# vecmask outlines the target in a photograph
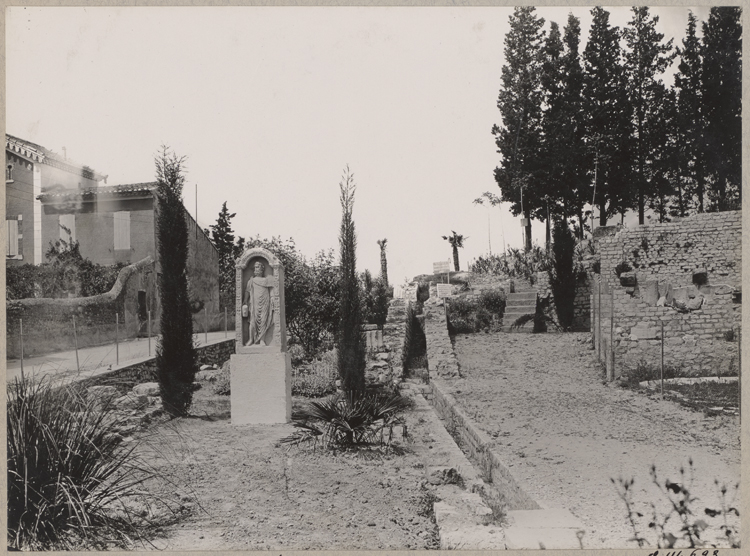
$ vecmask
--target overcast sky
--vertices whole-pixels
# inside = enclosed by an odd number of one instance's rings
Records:
[[[9,8],[6,14],[7,132],[62,153],[109,176],[108,185],[154,180],[154,156],[163,143],[187,158],[186,206],[194,215],[196,183],[198,194],[198,221],[205,227],[214,222],[224,200],[236,215],[232,225],[238,235],[293,238],[305,256],[338,245],[340,210],[338,184],[347,163],[357,183],[354,214],[358,238],[358,267],[379,274],[379,239],[388,238],[389,274],[392,284],[432,270],[432,262],[450,258],[450,246],[440,237],[454,231],[469,237],[461,254],[461,267],[488,250],[488,216],[493,253],[522,245],[520,221],[506,210],[478,207],[471,202],[485,190],[499,194],[492,172],[500,162],[490,130],[501,121],[496,105],[503,62],[503,42],[512,8],[377,8],[341,7],[95,8]],[[687,24],[688,8],[658,8],[660,31],[680,42]],[[589,7],[539,8],[537,14],[564,27],[569,11],[582,19],[582,52],[591,22]],[[629,8],[609,8],[612,24],[623,27],[630,18]],[[544,241],[543,224],[534,221],[534,239]],[[707,19],[708,7],[693,8],[700,21]]]

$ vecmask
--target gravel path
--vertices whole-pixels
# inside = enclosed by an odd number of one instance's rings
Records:
[[[705,507],[719,508],[719,492],[713,480],[729,485],[732,493],[740,477],[739,419],[735,416],[706,417],[658,397],[604,384],[593,351],[589,350],[588,334],[493,334],[457,335],[455,346],[463,378],[452,382],[450,391],[474,421],[494,439],[494,447],[527,492],[544,506],[567,508],[586,524],[585,548],[635,548],[625,509],[610,479],[635,478],[635,499],[646,516],[653,514],[646,502],[654,501],[663,509],[665,501],[650,479],[649,468],[654,463],[661,480],[680,481],[679,469],[693,459],[694,480],[690,492],[699,498],[694,507],[702,515]],[[718,538],[720,519],[711,520],[701,515],[712,525],[705,538]],[[652,543],[655,539],[644,520],[640,530]]]

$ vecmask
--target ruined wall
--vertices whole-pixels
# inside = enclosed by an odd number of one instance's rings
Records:
[[[138,291],[154,287],[153,261],[150,257],[122,269],[115,284],[110,292],[92,297],[58,299],[32,298],[7,302],[7,359],[21,358],[20,320],[23,319],[24,357],[74,349],[77,341],[78,348],[113,343],[117,333],[120,339],[136,337],[145,325],[138,315]],[[73,316],[76,322],[76,336],[73,330]],[[119,330],[116,323],[116,314],[119,315]]]
[[[739,291],[741,284],[741,212],[733,211],[697,215],[676,222],[621,230],[613,236],[600,239],[598,248],[601,258],[601,278],[611,290],[601,302],[607,313],[606,328],[601,335],[614,347],[614,376],[621,376],[643,362],[657,369],[661,363],[661,325],[664,324],[664,365],[675,368],[678,374],[686,376],[712,376],[737,374],[737,348],[736,333],[741,323],[741,307]],[[618,278],[613,269],[624,260],[634,269]],[[614,308],[614,326],[610,331],[608,316],[612,304]],[[592,303],[597,295],[598,285],[592,290]],[[596,311],[592,311],[592,319],[596,326]]]
[[[437,297],[437,289],[435,283],[430,283],[430,297],[423,303],[424,325],[424,331],[426,339],[428,368],[431,377],[435,376],[443,378],[459,377],[458,361],[452,347],[452,343],[448,331],[444,300]]]

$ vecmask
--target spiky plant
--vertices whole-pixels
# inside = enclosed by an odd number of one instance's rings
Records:
[[[139,536],[139,527],[128,508],[127,501],[141,493],[140,485],[151,477],[137,461],[133,453],[136,443],[124,445],[115,430],[113,407],[82,399],[73,391],[54,386],[46,378],[34,383],[22,377],[9,385],[7,394],[8,544],[13,549],[38,550],[89,548],[107,549],[113,541],[121,547],[129,546],[131,538]]]

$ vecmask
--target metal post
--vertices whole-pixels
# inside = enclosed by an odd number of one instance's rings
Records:
[[[664,399],[664,339],[664,323],[665,322],[661,321],[661,363],[660,367],[661,383],[661,398]]]
[[[205,327],[204,325],[205,333],[205,340],[206,346],[208,343],[208,324],[207,309],[208,308],[204,307],[204,315]]]
[[[148,321],[147,325],[148,345],[148,354],[150,358],[151,352],[151,314],[149,309],[147,312]]]
[[[610,327],[610,349],[611,353],[610,358],[611,364],[611,368],[608,374],[608,379],[613,382],[615,373],[614,366],[615,357],[614,343],[613,338],[614,340],[614,289],[611,289],[610,294],[611,298],[611,302]]]
[[[76,360],[77,368],[77,372],[80,372],[80,367],[78,349],[77,334],[75,318],[74,314],[72,318],[73,322],[74,341],[75,345]]]
[[[596,288],[596,293],[599,298],[596,302],[596,305],[599,310],[599,317],[596,322],[597,330],[596,334],[597,336],[596,348],[596,352],[599,356],[600,361],[602,357],[602,286],[600,283],[598,288]]]
[[[738,405],[739,416],[741,421],[742,397],[742,391],[741,380],[742,376],[741,359],[742,346],[741,333],[741,328],[738,333]]]
[[[24,356],[24,351],[23,328],[23,320],[19,318],[20,322],[20,353],[21,373],[22,379],[23,381],[24,368],[23,364]]]
[[[116,332],[115,336],[116,350],[116,365],[119,365],[119,313],[116,313]]]
[[[228,333],[227,316],[227,309],[225,306],[224,311],[224,322],[225,334],[225,338],[228,337]]]

